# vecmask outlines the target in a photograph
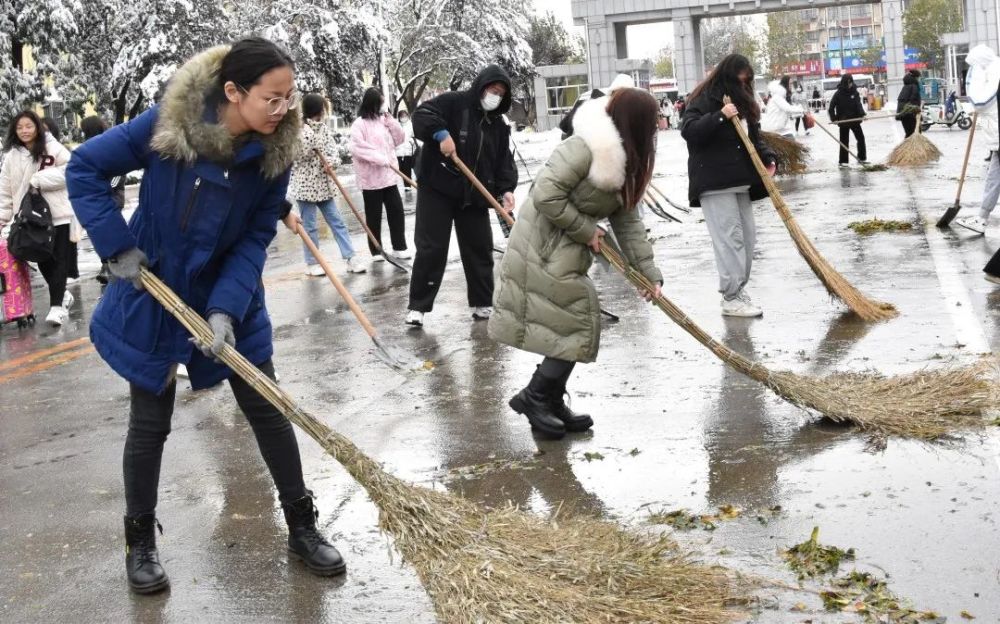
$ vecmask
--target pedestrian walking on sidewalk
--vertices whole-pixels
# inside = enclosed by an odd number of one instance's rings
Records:
[[[99,354],[130,385],[130,415],[124,453],[126,572],[130,587],[137,593],[152,593],[168,587],[168,578],[158,557],[155,534],[158,485],[164,443],[170,431],[176,388],[174,369],[178,363],[186,364],[193,390],[208,388],[228,379],[234,396],[250,424],[277,490],[289,530],[288,552],[319,576],[344,573],[343,557],[318,533],[313,498],[304,483],[299,451],[292,426],[285,416],[216,358],[228,344],[274,379],[272,329],[264,299],[261,278],[268,247],[275,235],[299,138],[298,96],[294,88],[294,64],[289,55],[265,39],[249,38],[197,54],[174,74],[161,101],[151,109],[89,141],[74,152],[67,175],[70,196],[99,256],[108,260],[114,279],[95,309],[89,332]],[[142,287],[140,279],[140,267],[147,267],[207,321],[215,335],[211,344],[192,344],[184,327]],[[111,178],[144,169],[137,211],[127,224],[114,200]]]
[[[841,79],[837,89],[831,99],[828,111],[830,120],[834,122],[842,120],[857,119],[853,122],[839,125],[839,135],[841,146],[839,150],[839,165],[846,168],[848,164],[850,133],[854,134],[857,144],[857,154],[859,161],[863,164],[867,163],[866,143],[861,120],[866,114],[862,103],[862,99],[851,75],[846,73]]]
[[[423,143],[419,169],[420,187],[417,200],[415,235],[416,256],[411,277],[408,310],[404,323],[417,327],[422,326],[424,314],[431,312],[444,275],[453,225],[458,243],[467,284],[467,298],[474,320],[484,320],[490,317],[494,290],[492,229],[489,204],[450,159],[456,153],[493,196],[497,197],[508,211],[513,210],[518,176],[510,146],[510,128],[502,116],[511,108],[511,79],[501,67],[492,65],[479,72],[469,90],[446,92],[420,105],[413,114],[414,135]]]
[[[900,121],[904,130],[905,137],[911,136],[917,128],[917,114],[921,106],[921,97],[919,83],[920,72],[916,70],[909,70],[903,78],[903,86],[897,98],[897,112],[896,119]]]
[[[760,137],[760,111],[753,89],[753,70],[748,60],[743,55],[733,54],[724,58],[709,75],[691,94],[682,121],[681,131],[688,147],[689,203],[701,207],[712,240],[717,268],[719,272],[722,315],[748,317],[761,316],[763,312],[752,300],[746,288],[750,276],[756,239],[755,224],[751,202],[767,196],[767,191],[731,121],[736,116],[747,132],[770,175],[774,175],[776,158]],[[732,103],[724,104],[723,97],[729,95]]]
[[[396,165],[395,149],[404,141],[404,133],[400,125],[385,108],[384,96],[378,88],[372,87],[365,91],[356,119],[351,128],[350,148],[354,164],[357,185],[362,189],[366,222],[380,244],[383,205],[390,232],[390,237],[395,256],[404,259],[412,257],[408,249],[405,236],[405,222],[402,200],[397,186],[398,176],[391,167]],[[369,239],[368,243],[371,254],[376,261],[383,261],[384,257]]]
[[[321,94],[312,93],[303,97],[301,105],[303,122],[300,134],[300,146],[292,169],[289,196],[296,201],[304,229],[316,247],[320,245],[317,213],[321,213],[329,227],[338,246],[341,256],[346,262],[348,271],[352,273],[365,273],[366,269],[356,254],[348,231],[335,202],[336,190],[322,163],[318,151],[332,168],[340,163],[333,134],[325,120],[327,103]],[[305,274],[312,276],[324,276],[324,271],[307,246],[303,243],[303,250],[306,267]]]
[[[74,212],[66,192],[66,166],[70,159],[70,152],[49,133],[41,120],[33,111],[23,111],[15,116],[8,127],[4,143],[5,154],[0,172],[0,230],[10,223],[20,208],[22,201],[29,192],[39,192],[50,208],[54,230],[54,245],[51,258],[37,264],[48,286],[50,308],[45,320],[51,326],[58,327],[67,322],[75,298],[66,288],[72,250]]]
[[[408,110],[399,110],[397,114],[397,119],[403,131],[404,139],[396,148],[397,165],[399,170],[409,178],[414,179],[414,159],[418,148],[418,144],[413,134],[413,126]],[[404,179],[403,183],[405,190],[405,198],[407,202],[411,201],[413,189],[408,181]]]
[[[92,138],[101,134],[107,130],[107,124],[100,116],[94,115],[84,118],[80,123],[80,128],[84,138],[84,142]],[[125,191],[126,181],[125,176],[115,176],[111,181],[114,199],[120,211],[125,208]],[[96,278],[99,283],[106,286],[111,277],[106,260],[102,260],[101,265],[101,269]]]
[[[626,259],[653,283],[662,284],[662,275],[654,263],[652,246],[646,238],[645,227],[635,209],[649,184],[654,166],[659,106],[648,91],[626,87],[613,95],[585,102],[576,112],[573,136],[559,144],[537,177],[514,225],[500,268],[494,313],[489,322],[489,335],[496,341],[545,357],[527,384],[508,404],[517,412],[526,416],[534,431],[548,438],[561,438],[567,432],[583,432],[593,425],[591,416],[574,413],[563,400],[569,378],[577,362],[594,362],[600,342],[600,311],[597,292],[588,275],[594,253],[598,253],[604,232],[596,224],[607,217]],[[640,293],[648,299],[659,294],[659,285],[654,293]]]
[[[970,67],[966,77],[966,93],[974,104],[977,115],[977,138],[984,137],[989,150],[989,163],[978,214],[956,219],[954,223],[979,234],[984,234],[988,220],[1000,197],[1000,158],[997,153],[1000,148],[1000,124],[998,124],[998,86],[1000,86],[1000,59],[992,49],[983,44],[970,49],[965,61]],[[995,275],[1000,279],[1000,270]]]

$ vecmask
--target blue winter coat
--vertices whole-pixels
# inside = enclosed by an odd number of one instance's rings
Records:
[[[289,113],[271,136],[256,136],[236,145],[214,120],[205,100],[214,72],[226,49],[218,48],[195,57],[176,74],[161,105],[86,142],[74,152],[67,170],[67,184],[75,212],[103,260],[137,246],[148,255],[150,269],[202,316],[218,311],[233,317],[237,350],[257,365],[272,358],[272,333],[261,280],[268,245],[273,240],[286,191],[298,127],[297,115]],[[230,369],[205,357],[189,341],[189,334],[151,295],[123,281],[114,280],[95,309],[90,328],[91,338],[101,357],[122,377],[148,391],[159,393],[165,389],[173,363],[186,363],[194,389],[211,387],[230,376]],[[138,208],[127,225],[113,198],[110,179],[143,168]]]

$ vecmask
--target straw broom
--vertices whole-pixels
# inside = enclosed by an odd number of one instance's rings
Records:
[[[886,163],[895,166],[922,166],[938,160],[941,155],[940,150],[920,132],[920,116],[918,113],[916,131],[894,148],[887,158]]]
[[[810,148],[792,139],[787,138],[776,133],[761,131],[761,138],[776,155],[779,173],[796,175],[803,173],[807,170],[806,163],[810,155]]]
[[[931,440],[938,439],[957,430],[981,428],[987,424],[986,412],[996,406],[997,362],[991,358],[967,367],[933,371],[923,370],[897,377],[886,377],[869,373],[838,373],[821,379],[785,371],[771,371],[762,364],[748,359],[713,338],[663,295],[652,301],[675,322],[727,365],[761,383],[792,404],[816,411],[835,422],[850,422],[871,433]],[[601,244],[601,254],[625,276],[627,280],[641,290],[654,291],[656,287],[606,243]]]
[[[628,533],[612,523],[586,518],[542,518],[510,506],[490,511],[460,497],[409,484],[391,475],[346,438],[297,406],[291,397],[228,344],[218,357],[262,396],[330,453],[364,487],[379,510],[380,528],[395,537],[395,546],[416,570],[433,601],[439,619],[445,623],[498,622],[522,623],[555,622],[673,622],[685,624],[729,623],[739,615],[722,607],[737,585],[735,579],[723,569],[692,563],[670,539]],[[206,322],[150,271],[141,269],[142,285],[201,343],[212,343],[212,333]]]
[[[774,182],[768,174],[756,150],[736,116],[732,116],[731,120],[769,194],[773,204],[783,221],[800,253],[831,295],[840,299],[853,311],[866,321],[875,321],[888,319],[898,315],[895,307],[891,304],[870,299],[858,290],[826,261],[800,227],[784,201]],[[725,96],[726,103],[730,103],[729,96]]]

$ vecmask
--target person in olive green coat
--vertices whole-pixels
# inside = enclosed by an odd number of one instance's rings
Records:
[[[589,416],[573,413],[562,399],[575,362],[594,362],[600,343],[600,306],[595,286],[587,274],[604,233],[597,221],[608,219],[627,260],[654,283],[662,284],[662,275],[653,262],[653,252],[636,209],[653,172],[658,105],[647,91],[627,89],[590,101],[579,108],[574,119],[575,134],[558,146],[537,178],[513,228],[500,269],[499,284],[494,296],[494,313],[489,322],[489,336],[501,343],[545,356],[527,387],[510,400],[511,408],[527,417],[533,429],[546,437],[560,438],[567,432],[587,431],[594,423]],[[655,293],[641,292],[648,300],[659,294],[659,286]]]

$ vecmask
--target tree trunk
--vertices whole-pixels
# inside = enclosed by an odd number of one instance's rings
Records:
[[[117,125],[123,123],[125,119],[127,104],[127,96],[131,81],[131,79],[127,79],[120,91],[116,94],[113,94],[114,124]]]
[[[145,107],[145,100],[143,94],[139,93],[129,112],[129,120],[133,119],[138,116],[142,112]]]
[[[12,58],[13,66],[20,71],[23,71],[24,66],[23,51],[24,43],[14,37],[12,40]]]

